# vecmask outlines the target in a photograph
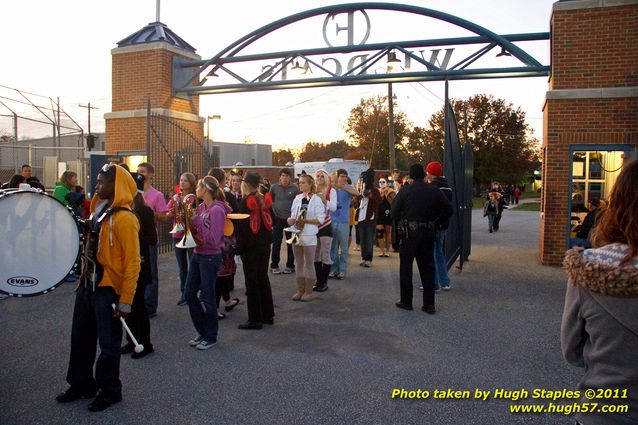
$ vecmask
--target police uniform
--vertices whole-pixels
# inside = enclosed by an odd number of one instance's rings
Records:
[[[434,266],[433,251],[435,239],[436,221],[450,217],[453,211],[452,206],[440,189],[432,185],[425,183],[423,167],[415,163],[410,169],[410,176],[414,181],[400,190],[392,205],[391,213],[393,220],[398,220],[404,228],[405,236],[401,241],[400,252],[400,289],[401,299],[395,304],[400,308],[411,310],[413,294],[412,271],[413,261],[416,259],[423,288],[423,310],[434,314]]]

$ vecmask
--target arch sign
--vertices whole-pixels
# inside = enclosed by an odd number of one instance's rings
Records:
[[[176,57],[173,64],[173,91],[176,96],[187,97],[191,95],[380,83],[541,76],[549,75],[550,66],[542,64],[515,43],[549,41],[549,32],[502,35],[498,35],[478,25],[455,16],[422,7],[389,3],[352,3],[318,8],[289,16],[262,27],[241,38],[207,60],[191,61]],[[408,36],[401,40],[388,40],[382,30],[388,31],[389,22],[400,23],[390,33],[394,36],[407,28],[416,30],[417,34]],[[464,34],[456,37],[424,38],[418,32],[430,35],[435,27],[437,31],[446,26]],[[287,41],[299,43],[307,39],[309,46],[281,48],[265,52],[263,46],[282,46]],[[393,22],[382,14],[389,14],[396,18]],[[293,33],[286,37],[286,30]]]

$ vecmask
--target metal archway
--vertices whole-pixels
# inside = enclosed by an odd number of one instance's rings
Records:
[[[549,75],[550,66],[542,64],[513,42],[549,40],[549,32],[500,35],[474,23],[446,13],[416,6],[390,3],[353,3],[318,8],[295,14],[268,24],[239,39],[209,59],[200,61],[189,61],[176,57],[173,66],[173,95],[184,97],[192,95],[347,85],[488,78],[501,78],[543,76]],[[402,12],[431,18],[451,24],[472,32],[476,36],[419,40],[397,41],[369,44],[356,44],[351,39],[346,46],[333,46],[324,38],[328,47],[298,50],[276,51],[241,55],[247,47],[275,31],[310,18],[326,15],[326,19],[342,14],[349,14],[349,18],[357,11],[366,14],[367,10]],[[433,61],[420,57],[409,50],[422,47],[457,46],[463,45],[483,45],[449,68]],[[392,73],[370,74],[366,72],[387,54],[402,52],[407,60],[414,61],[421,69],[410,69]],[[344,54],[371,51],[361,63],[345,72],[336,72],[329,69],[316,59],[332,54]],[[512,56],[520,61],[520,66],[481,68],[469,68],[479,59],[496,47],[501,47],[501,55]],[[304,68],[312,67],[322,73],[320,77],[288,79],[288,68],[299,65],[299,59],[306,61]],[[265,70],[261,69],[249,75],[232,69],[235,64],[265,61],[274,61]],[[223,74],[232,81],[207,85],[207,77]]]

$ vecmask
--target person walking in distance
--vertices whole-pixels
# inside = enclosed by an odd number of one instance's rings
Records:
[[[91,218],[84,252],[86,257],[81,278],[76,293],[72,324],[70,357],[66,379],[70,387],[55,398],[59,403],[66,403],[98,395],[88,406],[89,411],[101,411],[122,400],[122,385],[119,378],[120,364],[120,346],[122,338],[122,325],[119,318],[129,316],[140,269],[139,243],[138,236],[140,226],[138,220],[130,207],[137,190],[133,177],[120,166],[105,165],[98,174],[95,194],[91,203]],[[95,363],[96,344],[100,346],[100,355]]]
[[[154,168],[152,164],[145,162],[138,164],[138,173],[144,175],[145,179],[143,196],[145,202],[154,212],[156,223],[156,227],[159,228],[159,222],[165,220],[166,216],[166,201],[163,194],[153,187],[152,184],[154,177]],[[149,246],[149,254],[151,270],[151,283],[145,287],[145,301],[149,317],[155,317],[158,306],[158,299],[159,279],[157,266],[158,248],[158,244]]]
[[[271,186],[270,190],[270,194],[272,198],[273,226],[273,241],[270,267],[273,274],[279,274],[283,271],[279,267],[282,238],[288,239],[292,236],[283,230],[287,225],[287,219],[289,218],[293,200],[299,193],[298,187],[291,182],[292,174],[290,168],[281,168],[279,176],[279,182]],[[295,271],[293,246],[286,243],[287,259],[283,274],[289,274]]]
[[[446,233],[449,226],[450,217],[436,220],[436,226],[434,252],[435,280],[435,292],[441,289],[448,291],[451,287],[444,250]],[[427,182],[439,188],[443,193],[449,202],[452,203],[453,195],[452,190],[449,185],[447,180],[443,175],[443,165],[439,162],[430,162],[426,167],[426,176]]]
[[[412,271],[413,263],[416,258],[422,284],[424,288],[422,310],[429,314],[435,314],[434,263],[434,248],[437,220],[450,217],[453,211],[452,206],[440,189],[424,182],[425,173],[423,167],[419,164],[415,164],[410,167],[410,177],[414,181],[400,190],[392,205],[391,214],[393,219],[400,220],[405,229],[400,248],[400,300],[395,303],[396,307],[407,310],[413,310],[412,302],[413,294]]]

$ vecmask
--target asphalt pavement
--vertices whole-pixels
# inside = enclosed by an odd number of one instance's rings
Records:
[[[560,355],[560,326],[566,278],[561,268],[541,266],[537,260],[539,212],[505,211],[499,233],[489,234],[481,209],[473,210],[472,253],[462,271],[455,266],[451,271],[452,291],[436,294],[436,315],[421,313],[419,283],[415,282],[415,311],[403,311],[393,306],[399,294],[398,253],[386,258],[375,257],[371,268],[359,268],[360,253],[351,250],[347,278],[341,281],[329,280],[329,291],[319,294],[308,304],[289,300],[295,289],[294,275],[271,275],[276,314],[275,324],[260,331],[238,330],[237,325],[247,320],[242,272],[237,273],[234,294],[242,301],[220,324],[218,345],[207,351],[197,351],[186,344],[195,334],[186,306],[176,306],[179,290],[176,261],[171,253],[160,256],[160,303],[157,316],[151,320],[152,338],[156,352],[143,359],[122,358],[123,401],[100,413],[87,412],[87,400],[61,405],[53,397],[67,386],[65,377],[68,360],[74,284],[66,284],[48,294],[32,298],[0,300],[0,424],[486,424],[573,424],[572,418],[559,413],[510,414],[510,405],[533,404],[548,405],[551,400],[532,398],[533,390],[574,389],[582,371],[568,365]],[[516,401],[493,398],[496,390],[512,391],[525,389],[530,396]],[[429,398],[392,399],[393,390],[406,389]],[[475,399],[476,390],[491,391],[486,400]],[[467,393],[447,392],[469,390],[470,398],[434,398],[438,395],[466,397]]]

